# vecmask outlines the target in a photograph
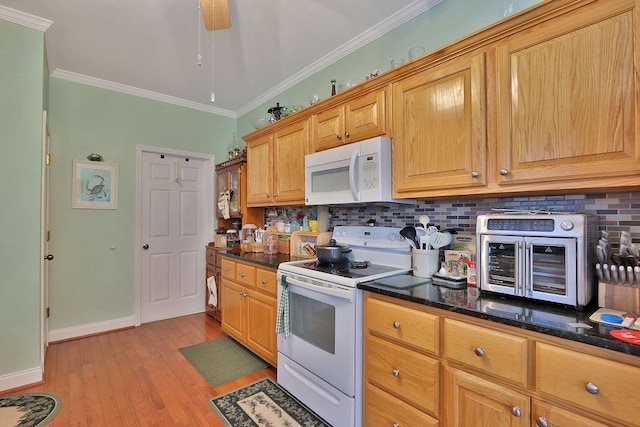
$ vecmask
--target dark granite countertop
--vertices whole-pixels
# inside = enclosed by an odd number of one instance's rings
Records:
[[[262,253],[244,253],[239,250],[239,247],[234,247],[225,251],[220,255],[239,260],[246,261],[257,264],[261,266],[276,269],[280,263],[302,259],[298,257],[292,257],[288,254],[276,254],[270,255]]]
[[[594,305],[579,311],[572,308],[557,305],[481,293],[476,297],[473,292],[478,293],[477,288],[468,293],[466,287],[462,289],[453,289],[431,284],[430,280],[425,280],[423,284],[405,288],[392,287],[375,282],[359,284],[358,288],[368,291],[475,317],[485,319],[512,326],[633,355],[640,356],[640,346],[623,342],[609,335],[610,330],[619,328],[589,321],[589,316],[599,308]],[[592,327],[580,327],[585,324]]]

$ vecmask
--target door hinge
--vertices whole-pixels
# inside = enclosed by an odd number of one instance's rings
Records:
[[[46,155],[46,165],[50,165],[51,163],[51,155],[52,154],[48,153]]]
[[[50,307],[47,307],[46,310],[46,317],[49,318],[50,318]]]

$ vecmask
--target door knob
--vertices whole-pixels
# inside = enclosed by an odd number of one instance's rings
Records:
[[[51,254],[49,254],[45,256],[44,259],[47,260],[53,260],[54,258],[55,257]]]
[[[141,247],[145,250],[148,250],[149,249],[149,245],[148,244],[145,244]]]

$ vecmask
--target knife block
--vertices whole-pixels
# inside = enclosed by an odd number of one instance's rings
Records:
[[[616,284],[601,282],[598,283],[598,305],[601,307],[617,310],[624,311],[631,314],[640,314],[640,286],[627,286]]]

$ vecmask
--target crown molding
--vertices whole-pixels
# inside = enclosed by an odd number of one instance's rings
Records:
[[[251,102],[240,108],[236,113],[238,117],[242,116],[283,92],[331,65],[360,48],[381,37],[389,32],[444,1],[445,0],[417,0],[406,7],[385,19],[377,25],[367,30],[341,46],[303,69],[256,98]]]
[[[190,101],[180,98],[130,86],[105,80],[60,69],[56,69],[51,75],[52,77],[83,84],[122,93],[140,97],[206,112],[235,119],[239,117],[232,111]]]
[[[17,10],[0,5],[0,19],[1,19],[31,28],[43,32],[47,31],[52,24],[53,21],[33,15]]]

